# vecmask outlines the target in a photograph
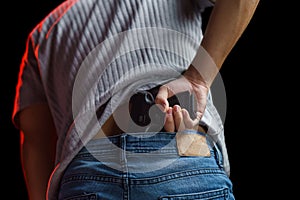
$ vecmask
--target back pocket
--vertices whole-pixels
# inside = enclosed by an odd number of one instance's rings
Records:
[[[159,200],[228,200],[229,197],[228,192],[228,188],[223,188],[225,189],[212,190],[204,192],[197,193],[183,194],[172,195],[164,196],[160,197]]]

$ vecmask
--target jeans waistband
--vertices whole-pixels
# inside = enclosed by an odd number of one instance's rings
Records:
[[[144,133],[125,133],[118,135],[91,140],[77,155],[75,158],[80,160],[85,159],[91,160],[91,159],[100,161],[103,164],[121,171],[142,172],[151,171],[162,168],[169,165],[182,157],[179,153],[177,143],[176,133],[172,132],[157,132],[155,133],[148,132]],[[204,166],[208,166],[213,163],[216,163],[216,158],[219,157],[213,142],[207,134],[195,131],[190,131],[185,134],[202,134],[206,137],[206,141],[209,149],[210,155],[208,156],[191,156],[197,158],[197,160],[204,163]],[[126,169],[124,169],[124,163],[126,163]]]
[[[105,150],[104,152],[118,148],[128,151],[139,152],[146,152],[153,151],[166,152],[168,151],[177,152],[176,141],[176,137],[175,139],[176,133],[174,132],[139,132],[137,133],[124,133],[107,137],[100,138],[91,140],[86,146],[89,150],[94,150],[98,151],[101,149]],[[214,143],[210,136],[204,133],[196,131],[187,131],[186,134],[200,134],[206,137],[206,140],[209,147],[211,150],[214,146]]]

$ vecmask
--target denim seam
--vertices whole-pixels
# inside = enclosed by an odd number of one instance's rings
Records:
[[[121,136],[121,143],[120,145],[122,150],[121,151],[121,158],[120,162],[123,169],[122,180],[122,185],[124,190],[123,191],[123,200],[125,200],[129,199],[129,182],[128,178],[129,176],[128,171],[126,150],[126,138],[127,136],[125,134]]]
[[[197,198],[206,199],[212,197],[215,199],[215,198],[219,198],[223,197],[227,198],[228,196],[228,188],[221,188],[223,189],[218,189],[213,191],[190,194],[182,195],[169,195],[160,197],[159,200],[165,200],[176,199],[180,199],[185,198],[186,199],[190,199],[190,197]],[[182,196],[184,195],[184,197]]]
[[[95,175],[78,174],[76,175],[71,175],[67,177],[64,178],[61,184],[64,184],[75,181],[97,181],[104,182],[117,183],[121,184],[122,183],[122,179],[114,177],[109,176],[97,175],[99,176]]]
[[[219,169],[220,168],[213,169],[209,168],[211,169],[204,169],[187,171],[176,173],[166,175],[154,178],[140,179],[134,179],[130,180],[131,183],[137,185],[144,185],[154,184],[167,181],[173,180],[175,179],[184,178],[188,176],[202,175],[209,174],[217,174],[226,175],[224,171]]]

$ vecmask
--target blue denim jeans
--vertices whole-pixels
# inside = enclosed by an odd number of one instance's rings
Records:
[[[205,136],[210,152],[210,156],[179,156],[176,141],[175,133],[160,132],[155,134],[147,133],[124,134],[90,141],[77,155],[70,164],[66,170],[60,184],[59,200],[157,200],[171,200],[204,199],[225,199],[234,200],[231,181],[224,171],[222,165],[222,156],[216,145],[213,145],[209,136]],[[189,134],[201,134],[195,131],[195,133],[186,133]]]

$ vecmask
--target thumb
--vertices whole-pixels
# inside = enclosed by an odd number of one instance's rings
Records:
[[[155,103],[160,105],[160,108],[161,106],[163,112],[166,112],[167,111],[169,107],[169,103],[167,99],[169,95],[169,92],[167,87],[166,86],[162,86],[160,87],[155,99]]]
[[[198,91],[199,92],[195,92],[195,94],[197,101],[197,111],[200,118],[201,119],[206,107],[207,101],[207,93],[205,92],[202,93]]]

